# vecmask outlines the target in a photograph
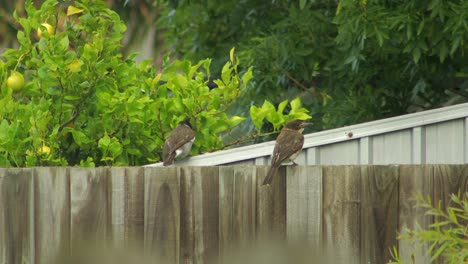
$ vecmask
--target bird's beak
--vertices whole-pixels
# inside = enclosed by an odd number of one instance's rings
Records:
[[[301,124],[301,127],[304,128],[310,125],[312,125],[312,123],[305,123],[305,122]]]

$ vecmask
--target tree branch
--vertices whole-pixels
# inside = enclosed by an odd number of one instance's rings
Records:
[[[463,97],[466,98],[468,98],[468,92],[465,91],[461,89],[453,88],[448,88],[447,90],[453,93]]]
[[[302,84],[299,81],[292,77],[292,75],[288,72],[286,72],[286,77],[292,81],[300,88],[312,95],[312,96],[317,98],[321,98],[321,95],[317,93],[312,91]]]
[[[213,152],[226,149],[230,147],[238,145],[249,141],[257,137],[261,137],[268,136],[273,134],[277,134],[281,131],[273,131],[275,132],[263,133],[254,133],[250,135],[227,144],[219,148],[211,150],[210,152]]]

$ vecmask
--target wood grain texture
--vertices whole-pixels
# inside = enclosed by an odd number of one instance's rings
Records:
[[[180,261],[183,263],[208,263],[214,261],[215,264],[219,251],[218,245],[219,213],[219,171],[217,167],[180,167],[181,194],[180,199],[180,236]]]
[[[126,169],[123,167],[115,167],[110,169],[110,175],[108,180],[109,188],[108,195],[110,224],[109,231],[109,236],[112,242],[113,246],[117,247],[121,247],[125,246],[126,220],[126,203],[127,199],[126,190],[127,186],[126,179]]]
[[[361,253],[360,257],[362,263],[388,263],[391,259],[390,250],[397,244],[396,235],[398,224],[398,186],[399,172],[397,166],[361,166]]]
[[[219,240],[220,256],[227,255],[232,248],[242,246],[246,242],[251,241],[255,238],[256,228],[256,182],[256,171],[254,166],[226,167],[219,167]]]
[[[274,239],[296,242],[308,252],[314,248],[304,242],[319,243],[335,258],[321,263],[386,263],[389,258],[389,247],[397,245],[403,259],[420,263],[428,263],[428,257],[413,249],[414,244],[396,241],[397,233],[417,226],[427,227],[434,222],[432,218],[423,216],[424,210],[414,208],[413,193],[431,194],[436,205],[440,199],[443,209],[450,205],[450,193],[468,192],[468,165],[351,166],[282,166],[270,186],[261,186],[269,166],[187,167],[107,168],[62,168],[0,169],[0,263],[44,263],[56,253],[81,252],[78,242],[86,242],[86,246],[98,252],[104,248],[96,243],[111,241],[113,245],[127,247],[133,245],[144,250],[156,263],[220,263],[219,257],[231,252],[232,246],[240,245],[255,250],[250,242],[260,242],[264,246]]]
[[[450,198],[451,194],[456,194],[468,190],[468,165],[434,165],[434,189],[433,200],[436,205],[438,201],[442,201],[442,209],[448,208],[446,207],[450,205]]]
[[[34,236],[33,224],[34,218],[33,198],[34,196],[32,169],[8,169],[0,168],[0,263],[35,263]]]
[[[52,259],[56,257],[57,253],[70,254],[70,240],[71,236],[70,231],[70,180],[69,169],[64,167],[38,167],[33,170],[35,182],[34,185],[34,198],[35,218],[34,225],[35,239],[36,263],[51,263]]]
[[[91,169],[70,167],[70,198],[71,210],[70,214],[71,228],[72,254],[73,254],[73,248],[82,243],[87,247],[95,243],[98,244],[104,243],[107,239],[108,213],[107,203],[108,193],[108,168],[99,168]]]
[[[415,195],[420,194],[425,197],[433,194],[433,165],[425,165],[417,166],[409,165],[399,166],[399,215],[398,213],[399,221],[398,232],[402,234],[406,233],[408,229],[414,230],[418,225],[426,229],[432,222],[432,217],[424,215],[425,210],[416,207]],[[415,242],[413,243],[402,240],[398,241],[398,247],[401,258],[406,263],[410,263],[419,264],[430,263],[430,259],[426,254],[428,247],[427,245],[420,249],[418,249],[419,244]]]
[[[179,263],[180,245],[180,180],[177,167],[165,167],[161,168],[155,167],[153,168],[145,168],[144,173],[145,180],[144,201],[145,201],[144,208],[145,212],[144,219],[144,244],[145,254],[150,255],[156,255],[160,258],[162,263]]]
[[[302,242],[307,242],[318,246],[322,240],[322,175],[322,168],[317,166],[290,166],[287,171],[286,188],[286,225],[287,237],[289,241]]]
[[[361,212],[362,208],[361,191],[361,172],[359,166],[328,166],[323,168],[323,233],[324,245],[327,252],[334,252],[337,263],[359,263],[360,248],[361,242]]]
[[[256,228],[260,236],[274,236],[279,239],[284,239],[286,231],[286,166],[281,166],[278,173],[273,178],[271,185],[262,185],[265,176],[268,170],[269,166],[257,166],[256,176],[257,184],[257,219]]]
[[[114,245],[122,247],[129,246],[139,247],[143,246],[144,240],[144,172],[143,168],[115,167],[110,169],[109,184],[110,191],[108,192],[109,196],[108,200],[110,204],[108,207],[110,210],[109,215],[111,223],[109,230],[111,239]]]

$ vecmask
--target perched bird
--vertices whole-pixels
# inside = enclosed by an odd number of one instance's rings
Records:
[[[163,165],[167,166],[171,165],[176,157],[181,156],[185,156],[189,154],[193,143],[195,139],[195,132],[190,124],[189,119],[185,119],[179,123],[177,127],[171,132],[165,141],[163,152]]]
[[[295,120],[287,123],[282,129],[277,139],[271,159],[271,166],[264,180],[262,185],[266,185],[271,184],[274,175],[278,172],[280,165],[284,162],[293,162],[294,163],[294,159],[298,156],[302,149],[304,142],[304,137],[302,133],[305,126],[309,125],[309,123],[305,123],[300,120]]]

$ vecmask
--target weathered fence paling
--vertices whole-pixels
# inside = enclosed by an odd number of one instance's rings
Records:
[[[115,246],[137,248],[157,255],[164,263],[199,263],[218,262],[235,247],[274,234],[277,239],[303,242],[332,251],[337,263],[385,263],[391,258],[389,249],[396,244],[404,257],[411,256],[422,263],[429,261],[423,253],[410,251],[410,245],[397,241],[397,232],[420,225],[428,226],[432,219],[423,216],[423,211],[414,209],[414,202],[410,199],[414,193],[429,195],[447,207],[450,193],[468,192],[468,165],[393,165],[389,166],[294,166],[282,167],[270,186],[260,186],[267,171],[267,166],[177,167],[48,168],[0,169],[0,263],[48,263],[56,254],[76,251],[78,241],[85,241],[89,245],[105,241]]]

